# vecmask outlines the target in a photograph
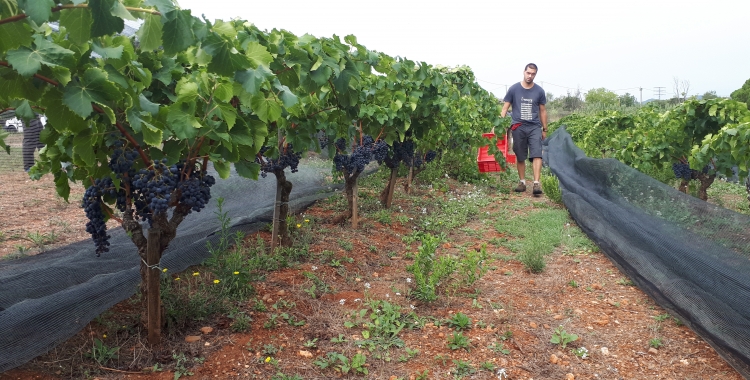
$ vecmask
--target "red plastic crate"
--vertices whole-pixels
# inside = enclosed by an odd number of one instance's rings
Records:
[[[478,170],[483,173],[488,172],[504,171],[496,161],[493,155],[489,155],[488,152],[489,146],[479,147],[477,158]],[[510,165],[516,163],[516,156],[511,152],[509,152],[507,140],[507,134],[505,134],[502,139],[497,140],[497,147],[502,153],[506,160],[506,164]],[[495,133],[484,133],[483,137],[490,139],[495,137]]]

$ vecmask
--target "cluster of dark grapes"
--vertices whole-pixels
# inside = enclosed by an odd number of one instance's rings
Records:
[[[184,162],[168,165],[166,158],[156,161],[148,168],[134,169],[134,162],[138,155],[137,151],[123,146],[120,141],[113,143],[114,148],[108,165],[120,182],[119,186],[115,186],[114,181],[108,177],[95,180],[93,184],[87,188],[82,203],[89,221],[86,228],[95,242],[97,255],[109,250],[108,236],[106,230],[103,201],[116,199],[116,208],[122,212],[126,212],[128,195],[132,201],[135,211],[135,217],[152,225],[154,216],[167,213],[168,209],[179,204],[187,206],[187,213],[198,212],[206,206],[211,196],[209,188],[215,184],[215,178],[205,174],[197,167],[187,171]],[[125,193],[128,188],[129,194]]]
[[[323,133],[318,133],[317,136],[319,143],[320,148],[321,150],[325,149],[328,145],[329,140],[327,135],[326,135]]]
[[[415,168],[419,168],[423,166],[423,165],[432,161],[436,158],[437,154],[435,151],[428,151],[428,153],[424,154],[416,154],[414,158],[413,165]]]
[[[301,153],[294,152],[292,144],[287,144],[282,150],[278,158],[274,159],[262,156],[268,149],[268,147],[262,147],[260,153],[262,157],[258,157],[255,161],[261,165],[261,175],[264,179],[268,173],[272,173],[278,170],[282,171],[286,168],[289,167],[292,173],[297,173],[299,162],[301,158]]]
[[[107,193],[111,191],[114,187],[110,178],[96,179],[93,185],[89,186],[86,190],[82,200],[82,206],[89,221],[86,223],[86,231],[91,235],[96,247],[96,252],[97,256],[104,252],[109,252],[109,236],[107,232],[104,213],[101,198]]]
[[[363,172],[366,165],[373,161],[381,162],[387,158],[389,149],[388,144],[381,140],[376,141],[370,136],[362,136],[361,145],[357,145],[353,150],[351,154],[347,154],[346,149],[346,143],[343,138],[339,138],[336,142],[337,153],[334,157],[334,162],[336,170],[341,171],[345,171],[350,174],[359,173]]]
[[[695,170],[690,169],[689,164],[679,163],[673,163],[672,169],[676,177],[681,179],[688,180],[695,178]]]

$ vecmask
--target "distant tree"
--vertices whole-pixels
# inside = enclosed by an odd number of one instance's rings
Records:
[[[687,98],[690,86],[690,82],[686,80],[681,80],[677,77],[673,77],[674,82],[673,86],[674,96],[678,103],[684,102]]]
[[[617,94],[604,88],[595,88],[597,89],[592,89],[587,92],[585,98],[585,102],[589,104],[596,104],[613,105],[617,105],[618,99]]]
[[[618,101],[619,99],[620,106],[627,107],[632,107],[636,105],[637,104],[637,100],[635,96],[628,93],[624,93],[626,94],[619,96]]]
[[[715,99],[719,98],[719,97],[716,92],[717,91],[707,91],[702,95],[701,100],[706,100]]]
[[[730,98],[736,101],[747,103],[750,110],[750,79],[748,79],[743,85],[740,89],[736,90],[730,94]]]
[[[551,93],[549,92],[545,92],[547,103],[550,103],[554,101],[555,100],[555,96]]]

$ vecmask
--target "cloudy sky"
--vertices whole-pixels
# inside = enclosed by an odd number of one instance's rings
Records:
[[[360,43],[373,50],[435,65],[469,65],[484,88],[502,97],[507,85],[520,81],[525,63],[534,62],[540,67],[536,80],[549,93],[560,95],[580,88],[582,92],[601,87],[623,94],[627,92],[647,99],[656,97],[656,87],[664,87],[662,98],[673,96],[675,79],[689,82],[689,95],[713,91],[726,97],[750,78],[750,1],[744,0],[630,0],[484,1],[480,0],[444,1],[398,0],[318,0],[245,1],[231,0],[178,0],[182,8],[191,9],[196,16],[205,15],[209,20],[239,18],[249,20],[262,29],[286,29],[298,35],[307,33],[317,36],[356,35]]]

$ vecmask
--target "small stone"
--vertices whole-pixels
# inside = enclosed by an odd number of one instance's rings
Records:
[[[284,296],[286,294],[285,290],[279,290],[277,293],[278,296]]]
[[[550,325],[546,324],[543,324],[543,326],[545,329],[549,329],[551,328]]]
[[[600,319],[602,320],[597,320],[593,322],[601,326],[606,326],[609,322],[609,320],[607,319]]]
[[[601,351],[602,355],[607,356],[609,355],[609,351],[607,347],[601,347]]]
[[[373,275],[373,277],[377,278],[379,277],[379,273],[378,272],[374,272]]]
[[[550,363],[555,364],[557,364],[559,360],[557,356],[555,354],[551,354],[549,359]]]
[[[534,283],[535,285],[535,281],[533,280],[529,280],[528,283],[533,285]]]
[[[212,344],[208,342],[206,342],[205,341],[204,346],[209,346]]]
[[[196,342],[202,339],[201,338],[200,336],[190,336],[190,335],[185,337],[185,342],[190,343]]]
[[[566,376],[566,380],[575,380],[575,376],[571,373],[567,373]]]
[[[310,358],[314,355],[310,352],[305,350],[300,350],[298,353],[299,356],[307,358]]]
[[[558,320],[564,319],[563,318],[563,316],[558,314],[559,315],[555,315],[553,318],[553,319]]]
[[[680,363],[686,366],[690,364],[689,363],[688,360],[684,359],[682,359],[681,358]]]
[[[393,375],[391,376],[390,376],[389,380],[397,380],[398,378],[397,376]]]
[[[570,365],[570,362],[568,361],[562,361],[561,364],[562,366],[566,366]]]
[[[649,348],[648,352],[651,354],[655,355],[658,354],[658,350],[652,347],[653,348]]]
[[[213,330],[213,328],[211,327],[205,326],[207,327],[202,327],[200,330],[204,335],[207,334],[211,333]]]
[[[591,285],[592,289],[599,290],[603,289],[602,288],[601,284],[595,283]]]
[[[437,335],[442,338],[443,337],[445,337],[444,332],[443,334],[442,332]]]
[[[535,329],[536,328],[539,326],[534,322],[530,322],[529,325],[530,327]]]

